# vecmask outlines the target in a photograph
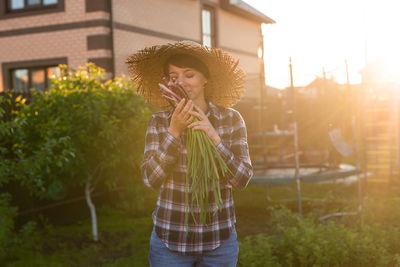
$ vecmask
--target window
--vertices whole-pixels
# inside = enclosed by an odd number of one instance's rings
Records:
[[[201,16],[202,22],[202,44],[209,47],[214,47],[215,45],[215,40],[214,19],[214,12],[212,8],[208,7],[203,7]]]
[[[29,92],[29,88],[33,88],[37,91],[45,91],[49,87],[50,83],[50,79],[54,76],[59,78],[60,72],[60,68],[56,66],[48,66],[50,67],[28,68],[22,68],[14,69],[10,71],[11,79],[9,88],[13,89],[16,92]]]
[[[7,0],[8,5],[7,6],[7,11],[9,12],[26,11],[36,9],[43,9],[48,8],[57,7],[59,2],[58,0]]]

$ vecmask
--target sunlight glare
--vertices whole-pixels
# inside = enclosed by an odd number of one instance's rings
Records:
[[[341,83],[346,83],[346,69],[344,61],[348,59],[350,83],[360,83],[361,79],[360,71],[365,67],[366,62],[372,63],[380,58],[387,64],[385,68],[386,78],[400,82],[399,68],[400,56],[400,38],[396,31],[400,26],[400,17],[397,12],[400,8],[400,1],[394,0],[350,0],[322,1],[312,0],[296,1],[292,0],[270,1],[243,0],[248,3],[276,21],[276,24],[262,26],[264,38],[264,58],[267,84],[283,88],[289,85],[288,72],[288,59],[291,55],[293,62],[294,83],[299,86],[308,84],[317,76],[321,76],[323,67],[329,76]]]

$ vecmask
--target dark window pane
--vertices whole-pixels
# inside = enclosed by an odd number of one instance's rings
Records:
[[[49,5],[58,4],[58,0],[43,0],[43,4],[45,5]]]
[[[28,70],[26,69],[17,69],[12,71],[12,85],[14,90],[18,92],[28,92],[28,79],[29,81]]]
[[[41,70],[32,70],[31,74],[32,80],[32,88],[33,88],[37,91],[44,91],[45,89],[45,70],[43,69],[39,69]]]
[[[42,0],[28,0],[27,3],[28,6],[35,6],[40,5],[41,1]]]
[[[24,0],[9,0],[9,4],[8,6],[10,10],[24,9],[22,8],[26,7],[24,5]]]

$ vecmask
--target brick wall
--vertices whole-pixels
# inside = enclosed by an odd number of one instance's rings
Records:
[[[0,31],[16,29],[21,29],[29,27],[45,26],[48,25],[62,24],[74,22],[79,22],[87,20],[98,19],[109,19],[109,13],[101,11],[93,12],[86,12],[86,0],[65,0],[65,10],[61,12],[56,12],[40,15],[31,15],[21,16],[10,18],[0,18]]]
[[[80,65],[84,65],[89,59],[104,58],[112,59],[112,54],[111,49],[88,49],[88,36],[99,35],[110,36],[110,30],[109,23],[110,15],[108,11],[102,11],[86,12],[88,0],[65,0],[64,11],[44,14],[19,16],[11,18],[5,17],[0,17],[0,74],[0,91],[5,90],[3,79],[6,74],[7,70],[3,70],[3,65],[12,62],[21,62],[66,57],[68,65],[74,68]]]
[[[260,43],[260,24],[221,9],[218,0],[121,0],[113,0],[113,8],[107,7],[109,0],[58,0],[64,4],[62,11],[28,16],[8,17],[0,16],[0,91],[4,90],[3,85],[3,78],[8,70],[3,69],[4,63],[19,62],[57,58],[66,58],[69,66],[74,67],[85,64],[89,60],[99,64],[109,72],[109,78],[113,72],[118,76],[128,73],[125,61],[129,55],[144,47],[186,39],[201,42],[201,11],[202,5],[211,6],[215,11],[216,18],[217,46],[222,48],[240,60],[240,65],[249,75],[250,81],[246,83],[247,95],[257,95],[259,88],[259,62],[257,56],[257,50]],[[110,20],[110,9],[113,13],[112,17],[114,22],[112,31]],[[110,34],[113,30],[113,42]]]

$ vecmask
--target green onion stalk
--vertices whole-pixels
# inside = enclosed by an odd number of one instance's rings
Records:
[[[187,152],[187,169],[185,183],[185,225],[187,230],[188,223],[189,207],[194,221],[198,225],[198,218],[203,224],[207,224],[207,218],[214,215],[222,209],[222,200],[220,188],[220,174],[224,177],[226,173],[231,173],[229,169],[213,143],[204,131],[188,129],[186,142]],[[174,107],[179,103],[182,98],[189,99],[188,95],[182,86],[177,83],[169,81],[167,78],[162,78],[165,84],[159,83],[161,95]],[[217,208],[211,216],[209,204],[209,195],[211,191]],[[200,209],[199,217],[196,219],[194,211],[195,206]],[[192,196],[191,201],[189,201],[189,192],[192,192]],[[199,121],[196,117],[193,121]],[[189,182],[191,177],[191,187]]]

